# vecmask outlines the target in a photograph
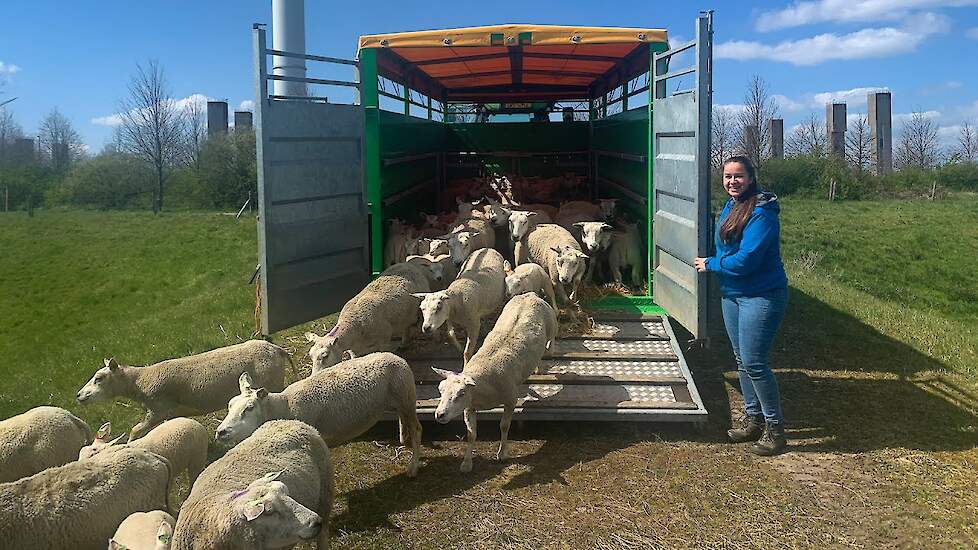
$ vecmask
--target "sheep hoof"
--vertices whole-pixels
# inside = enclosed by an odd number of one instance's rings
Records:
[[[508,460],[509,456],[509,451],[508,446],[505,448],[500,448],[500,449],[497,453],[496,457],[498,461],[503,461]]]

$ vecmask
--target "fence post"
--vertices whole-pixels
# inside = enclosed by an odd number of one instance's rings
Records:
[[[930,200],[934,200],[936,195],[936,178],[932,183],[932,188],[930,196]]]

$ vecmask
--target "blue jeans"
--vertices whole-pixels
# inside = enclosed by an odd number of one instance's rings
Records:
[[[778,383],[768,363],[769,350],[785,313],[787,298],[787,288],[781,288],[757,296],[729,298],[722,298],[722,312],[726,329],[735,355],[746,414],[757,417],[762,415],[767,423],[783,423],[783,418]]]

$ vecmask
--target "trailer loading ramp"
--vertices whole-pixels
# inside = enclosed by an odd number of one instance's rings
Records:
[[[667,319],[655,314],[628,314],[605,311],[595,314],[593,327],[587,332],[560,336],[543,358],[538,373],[531,375],[521,390],[522,395],[515,410],[514,419],[532,420],[643,421],[705,422],[708,414],[696,388],[676,337]],[[419,417],[424,420],[433,420],[439,397],[438,388],[439,376],[431,370],[432,366],[447,370],[462,371],[462,359],[455,347],[431,342],[411,349],[405,356],[412,368],[416,379]],[[480,418],[500,418],[502,407],[480,412]]]

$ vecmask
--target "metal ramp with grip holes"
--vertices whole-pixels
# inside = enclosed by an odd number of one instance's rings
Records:
[[[659,315],[619,315],[609,312],[596,314],[593,328],[584,333],[561,335],[544,356],[537,373],[531,375],[522,387],[514,418],[528,420],[644,421],[705,422],[707,412],[698,393],[674,333],[668,321]],[[411,365],[416,380],[419,418],[430,421],[438,402],[438,376],[431,367],[459,372],[462,368],[460,353],[452,346],[444,343],[424,342],[401,352]],[[499,418],[502,408],[479,412],[480,418]]]

